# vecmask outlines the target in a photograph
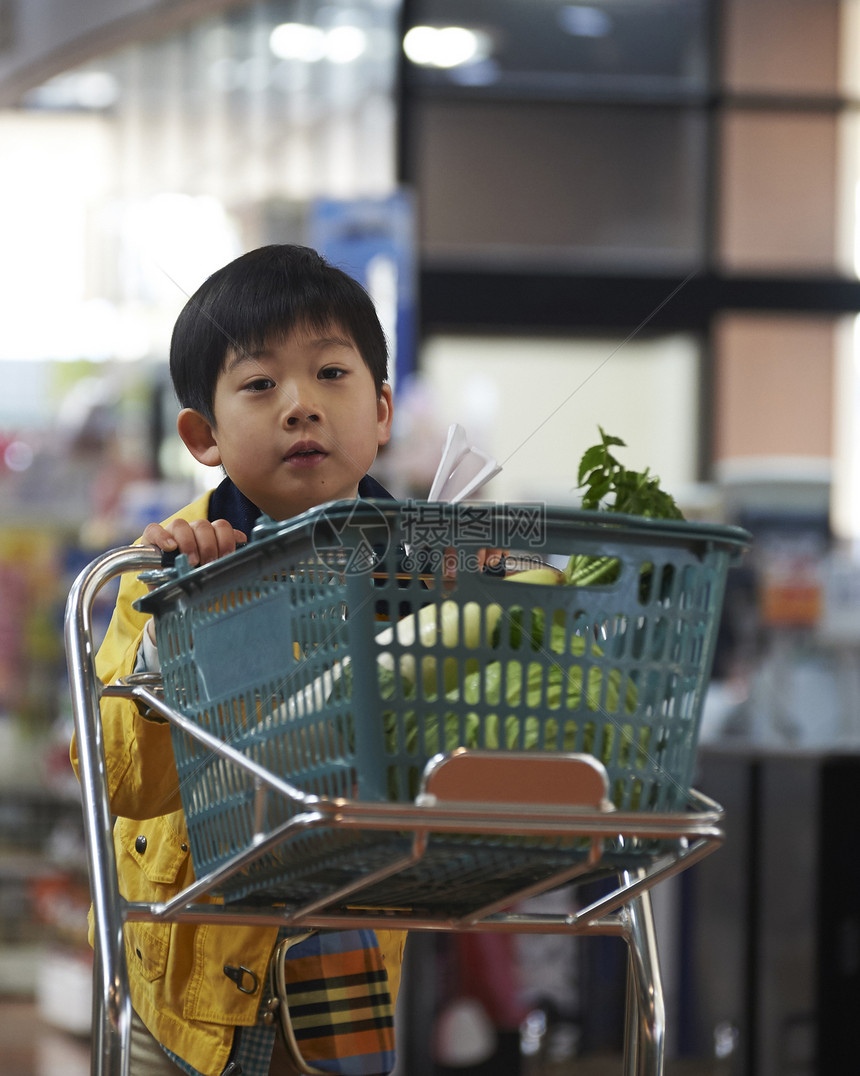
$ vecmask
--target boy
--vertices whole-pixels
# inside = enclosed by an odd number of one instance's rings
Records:
[[[379,447],[390,439],[392,412],[385,339],[370,298],[356,282],[305,247],[271,246],[249,252],[212,275],[186,304],[175,325],[170,354],[171,377],[182,409],[178,417],[178,434],[197,461],[226,473],[219,486],[162,523],[145,527],[142,542],[186,554],[192,564],[204,564],[233,551],[246,538],[261,512],[281,521],[331,499],[390,496],[367,474]],[[181,1072],[204,1076],[279,1076],[295,1072],[271,1030],[258,1021],[268,966],[278,928],[130,922],[125,934],[133,1010],[131,1076],[159,1076]],[[121,892],[128,900],[167,900],[193,878],[168,724],[141,715],[132,702],[110,699],[102,704],[104,739]],[[106,684],[137,669],[158,667],[151,621],[132,606],[146,587],[128,575],[122,581],[114,615],[97,659],[98,674]],[[377,937],[395,999],[405,934],[380,930]]]

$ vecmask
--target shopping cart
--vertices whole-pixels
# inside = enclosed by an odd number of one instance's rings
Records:
[[[750,536],[736,528],[526,505],[468,505],[361,501],[332,503],[281,524],[262,519],[246,547],[203,568],[191,568],[184,557],[165,569],[158,551],[140,546],[114,550],[95,560],[76,580],[67,603],[66,642],[77,737],[95,921],[93,1074],[119,1076],[126,1071],[130,1009],[123,941],[123,924],[135,920],[235,922],[328,929],[355,927],[617,935],[630,948],[625,1073],[658,1076],[663,1069],[664,1011],[649,889],[713,851],[722,839],[720,806],[691,788],[703,698],[712,661],[727,569],[742,553]],[[99,712],[101,697],[126,697],[170,721],[196,880],[170,901],[151,905],[125,901],[118,892]],[[91,608],[101,586],[125,571],[142,574],[152,589],[138,605],[154,616],[162,668],[158,685],[143,676],[104,687],[95,675]],[[549,585],[494,576],[479,568],[479,550],[489,545],[514,550],[520,566],[578,555],[593,568],[588,586]],[[600,879],[602,895],[570,915],[533,914],[522,901],[552,888]]]

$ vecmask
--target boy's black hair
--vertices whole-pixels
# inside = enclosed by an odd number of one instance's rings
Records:
[[[296,326],[319,330],[338,327],[349,335],[373,376],[378,396],[387,377],[388,346],[371,298],[359,283],[310,248],[296,245],[269,245],[247,252],[211,275],[190,298],[175,323],[170,347],[170,373],[180,406],[194,409],[214,423],[213,404],[216,384],[230,350],[258,350],[287,336]]]

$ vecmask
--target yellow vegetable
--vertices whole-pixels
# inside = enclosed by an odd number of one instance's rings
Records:
[[[376,639],[380,649],[378,663],[382,668],[393,671],[395,663],[394,653],[387,649],[396,643],[409,650],[399,655],[398,668],[405,682],[413,684],[418,681],[418,661],[425,694],[435,695],[438,691],[436,676],[438,647],[453,648],[460,643],[461,624],[463,645],[471,649],[487,646],[502,613],[502,607],[494,602],[484,607],[472,601],[462,605],[449,598],[439,604],[432,603],[421,608],[418,613],[407,616],[377,635]],[[458,686],[456,662],[444,662],[444,693]],[[422,648],[437,648],[435,652],[422,655]]]
[[[397,657],[397,667],[406,685],[413,685],[421,680],[424,696],[435,696],[439,691],[437,668],[439,648],[452,648],[461,644],[470,650],[489,649],[503,612],[501,604],[491,603],[485,606],[473,601],[461,603],[452,598],[437,604],[431,603],[382,631],[376,638],[379,648],[378,665],[389,672],[395,670],[395,655],[389,649],[395,642],[405,650]],[[519,572],[507,577],[505,581],[551,585],[562,584],[565,579],[563,571],[549,566]],[[456,660],[443,659],[443,694],[460,687]],[[428,652],[422,655],[422,648],[427,648]]]
[[[508,582],[523,582],[548,585],[561,584],[565,582],[564,572],[559,569],[549,566],[542,567],[518,572],[505,577]]]

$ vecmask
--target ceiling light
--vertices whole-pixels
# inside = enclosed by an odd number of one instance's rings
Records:
[[[349,24],[336,26],[326,31],[316,26],[299,23],[282,23],[272,30],[269,41],[271,51],[280,59],[314,63],[326,59],[335,64],[348,64],[359,58],[367,50],[367,35],[360,27]]]
[[[436,28],[424,26],[417,26],[412,28],[406,33],[403,43],[404,52],[413,63],[428,66],[434,64],[434,47],[437,32]]]
[[[271,32],[269,42],[271,51],[280,59],[291,59],[312,63],[321,60],[326,54],[326,35],[322,29],[302,23],[283,23],[275,27]]]
[[[30,107],[53,109],[69,109],[104,110],[112,107],[119,98],[120,89],[116,77],[105,71],[92,70],[71,72],[58,76],[29,92],[25,97],[25,103]]]
[[[442,68],[452,68],[485,58],[489,51],[489,40],[485,34],[462,27],[455,26],[443,27],[417,26],[410,29],[404,37],[403,48],[408,58],[414,63],[424,66],[432,66]]]
[[[334,63],[343,64],[352,62],[359,58],[365,51],[367,46],[367,36],[361,28],[353,25],[342,25],[333,28],[327,32],[325,39],[325,54],[327,59]]]

